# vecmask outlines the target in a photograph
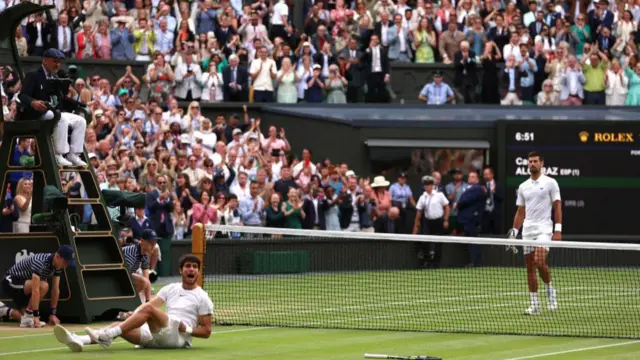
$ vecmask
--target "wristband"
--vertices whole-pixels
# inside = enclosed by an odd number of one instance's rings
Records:
[[[33,310],[27,309],[25,310],[26,314],[33,315]]]
[[[188,334],[192,334],[193,330],[190,326],[185,326],[186,330],[185,328],[185,333]]]
[[[35,317],[39,317],[40,315],[39,310],[33,310],[33,316]]]
[[[554,232],[562,232],[562,224],[557,223],[557,224],[554,225]]]
[[[56,315],[57,313],[57,309],[55,308],[51,308],[51,315]]]

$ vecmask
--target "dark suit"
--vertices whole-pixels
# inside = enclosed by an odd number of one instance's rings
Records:
[[[140,223],[136,217],[133,217],[128,220],[127,227],[128,227],[132,230],[133,238],[136,239],[140,239],[142,235],[142,232],[146,229],[150,229],[151,227],[150,223],[148,218],[146,218]]]
[[[326,199],[317,199],[317,211],[312,199],[306,198],[303,203],[303,207],[302,208],[305,213],[305,217],[302,224],[304,229],[312,229],[317,228],[321,230],[326,230],[325,211],[328,207]],[[316,216],[318,221],[316,222]]]
[[[321,52],[317,52],[313,57],[313,64],[317,64],[324,68],[325,60],[325,54]],[[336,61],[336,60],[335,56],[331,55],[327,57],[327,70],[330,65],[338,63]]]
[[[544,26],[544,22],[540,22],[536,21],[532,23],[531,23],[528,28],[529,28],[529,32],[531,37],[534,37],[540,34],[541,31]]]
[[[26,74],[23,83],[22,89],[18,96],[19,100],[23,107],[19,118],[27,120],[37,120],[44,114],[33,109],[31,106],[32,101],[39,100],[46,102],[50,102],[54,94],[61,102],[61,109],[68,112],[72,111],[77,107],[84,107],[85,105],[77,101],[67,97],[59,91],[52,90],[46,85],[47,79],[44,68],[41,66],[36,69],[31,71]],[[60,70],[55,76],[59,78],[65,78],[69,76]]]
[[[346,97],[349,103],[357,103],[362,101],[362,88],[364,84],[363,77],[363,64],[362,62],[363,52],[356,49],[354,59],[358,59],[359,63],[351,63],[348,69],[344,71],[343,75],[348,81]],[[346,59],[347,63],[351,60],[351,49],[345,48],[342,53],[342,56]]]
[[[481,233],[486,234],[493,235],[501,233],[501,207],[504,200],[502,186],[496,183],[494,192],[491,192],[489,186],[487,186],[486,201],[486,205],[482,217]]]
[[[146,200],[146,205],[149,213],[148,217],[150,228],[156,232],[159,237],[164,238],[171,238],[174,232],[174,228],[171,214],[174,207],[171,196],[167,200],[161,201],[159,198],[159,191],[155,189],[147,193]]]
[[[614,17],[613,13],[607,10],[604,17],[600,17],[596,16],[594,10],[590,10],[588,14],[588,23],[591,29],[591,38],[593,39],[597,37],[599,33],[599,27],[606,27],[612,30],[613,23]],[[612,47],[613,43],[608,46]]]
[[[68,37],[69,47],[70,51],[65,52],[60,48],[64,40],[58,38],[60,25],[54,25],[52,26],[50,42],[49,47],[58,49],[66,54],[64,55],[67,57],[71,57],[76,50],[75,35],[71,24],[67,24],[67,29],[69,33],[69,39]]]
[[[458,214],[457,217],[457,222],[462,225],[465,236],[475,237],[478,233],[478,228],[481,223],[481,219],[486,203],[485,192],[482,186],[478,185],[472,185],[465,191],[463,193],[457,203]],[[470,263],[475,265],[479,262],[480,254],[480,247],[477,245],[469,245],[469,251]]]
[[[234,29],[230,27],[228,27],[225,32],[222,28],[218,28],[216,32],[216,38],[218,43],[221,44],[227,44],[227,43],[235,33]]]
[[[477,64],[475,59],[476,55],[474,51],[470,51],[466,61],[463,61],[463,56],[461,51],[457,51],[454,56],[454,64],[455,71],[454,80],[454,84],[458,90],[462,92],[465,103],[474,103],[476,100],[476,87],[478,83],[476,68]]]
[[[493,41],[495,42],[497,46],[500,50],[501,51],[508,42],[509,44],[509,39],[510,39],[507,27],[503,27],[499,33],[497,27],[494,27],[488,30],[487,36],[488,40]]]
[[[374,228],[376,233],[382,233],[403,234],[404,232],[404,224],[403,220],[399,217],[394,220],[390,220],[387,214],[383,214],[377,218],[374,222]]]
[[[596,40],[599,48],[603,53],[607,54],[608,57],[611,57],[611,50],[616,42],[616,38],[614,36],[610,35],[611,36],[605,38],[604,36],[600,35],[598,35]]]
[[[231,101],[244,102],[248,101],[248,73],[246,69],[242,66],[238,66],[236,72],[236,83],[240,85],[241,89],[238,91],[235,89],[230,88],[229,84],[232,82],[232,74],[230,66],[224,67],[222,72],[223,82],[223,93],[224,101]]]
[[[501,76],[499,85],[500,89],[501,97],[504,98],[509,91],[510,82],[510,78],[509,74],[506,68],[501,71]],[[520,78],[527,75],[527,71],[520,71],[516,65],[514,76],[515,74],[515,80],[514,78],[515,86],[515,91],[519,98],[522,99],[522,91],[520,83]]]
[[[50,48],[49,43],[49,38],[51,34],[51,27],[49,23],[45,22],[41,22],[41,28],[40,33],[42,42],[42,46],[36,48],[36,43],[38,36],[38,30],[35,22],[31,22],[26,25],[27,40],[28,48],[28,55],[39,56],[43,54],[44,50]]]
[[[380,50],[380,61],[381,71],[373,72],[373,62],[372,49],[368,47],[363,57],[367,76],[367,91],[366,102],[373,103],[389,103],[389,96],[384,79],[385,75],[389,74],[390,66],[387,51],[381,46],[379,46]]]

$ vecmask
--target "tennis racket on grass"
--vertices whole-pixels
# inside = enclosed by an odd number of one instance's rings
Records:
[[[518,234],[516,230],[511,228],[507,234],[507,238],[510,239],[516,239]],[[518,250],[516,246],[514,245],[509,245],[507,246],[506,247],[506,251],[510,251],[514,254],[518,254]]]
[[[442,360],[442,359],[438,357],[422,356],[404,356],[392,355],[376,354],[372,354],[366,353],[363,357],[370,359],[383,359],[406,360]]]

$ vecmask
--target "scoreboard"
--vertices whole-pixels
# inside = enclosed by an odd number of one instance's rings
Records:
[[[499,138],[504,139],[503,157],[505,161],[501,163],[505,172],[507,224],[513,219],[518,186],[529,177],[527,153],[537,150],[544,158],[544,173],[558,181],[563,205],[563,233],[575,235],[603,235],[602,241],[606,241],[606,235],[640,235],[640,127],[640,122],[618,121],[585,122],[573,121],[540,121],[535,122],[519,121],[504,121],[499,124]]]

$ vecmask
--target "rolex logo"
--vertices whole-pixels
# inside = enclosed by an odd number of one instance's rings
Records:
[[[589,137],[589,133],[585,131],[583,131],[578,134],[581,142],[586,143],[588,141]]]

